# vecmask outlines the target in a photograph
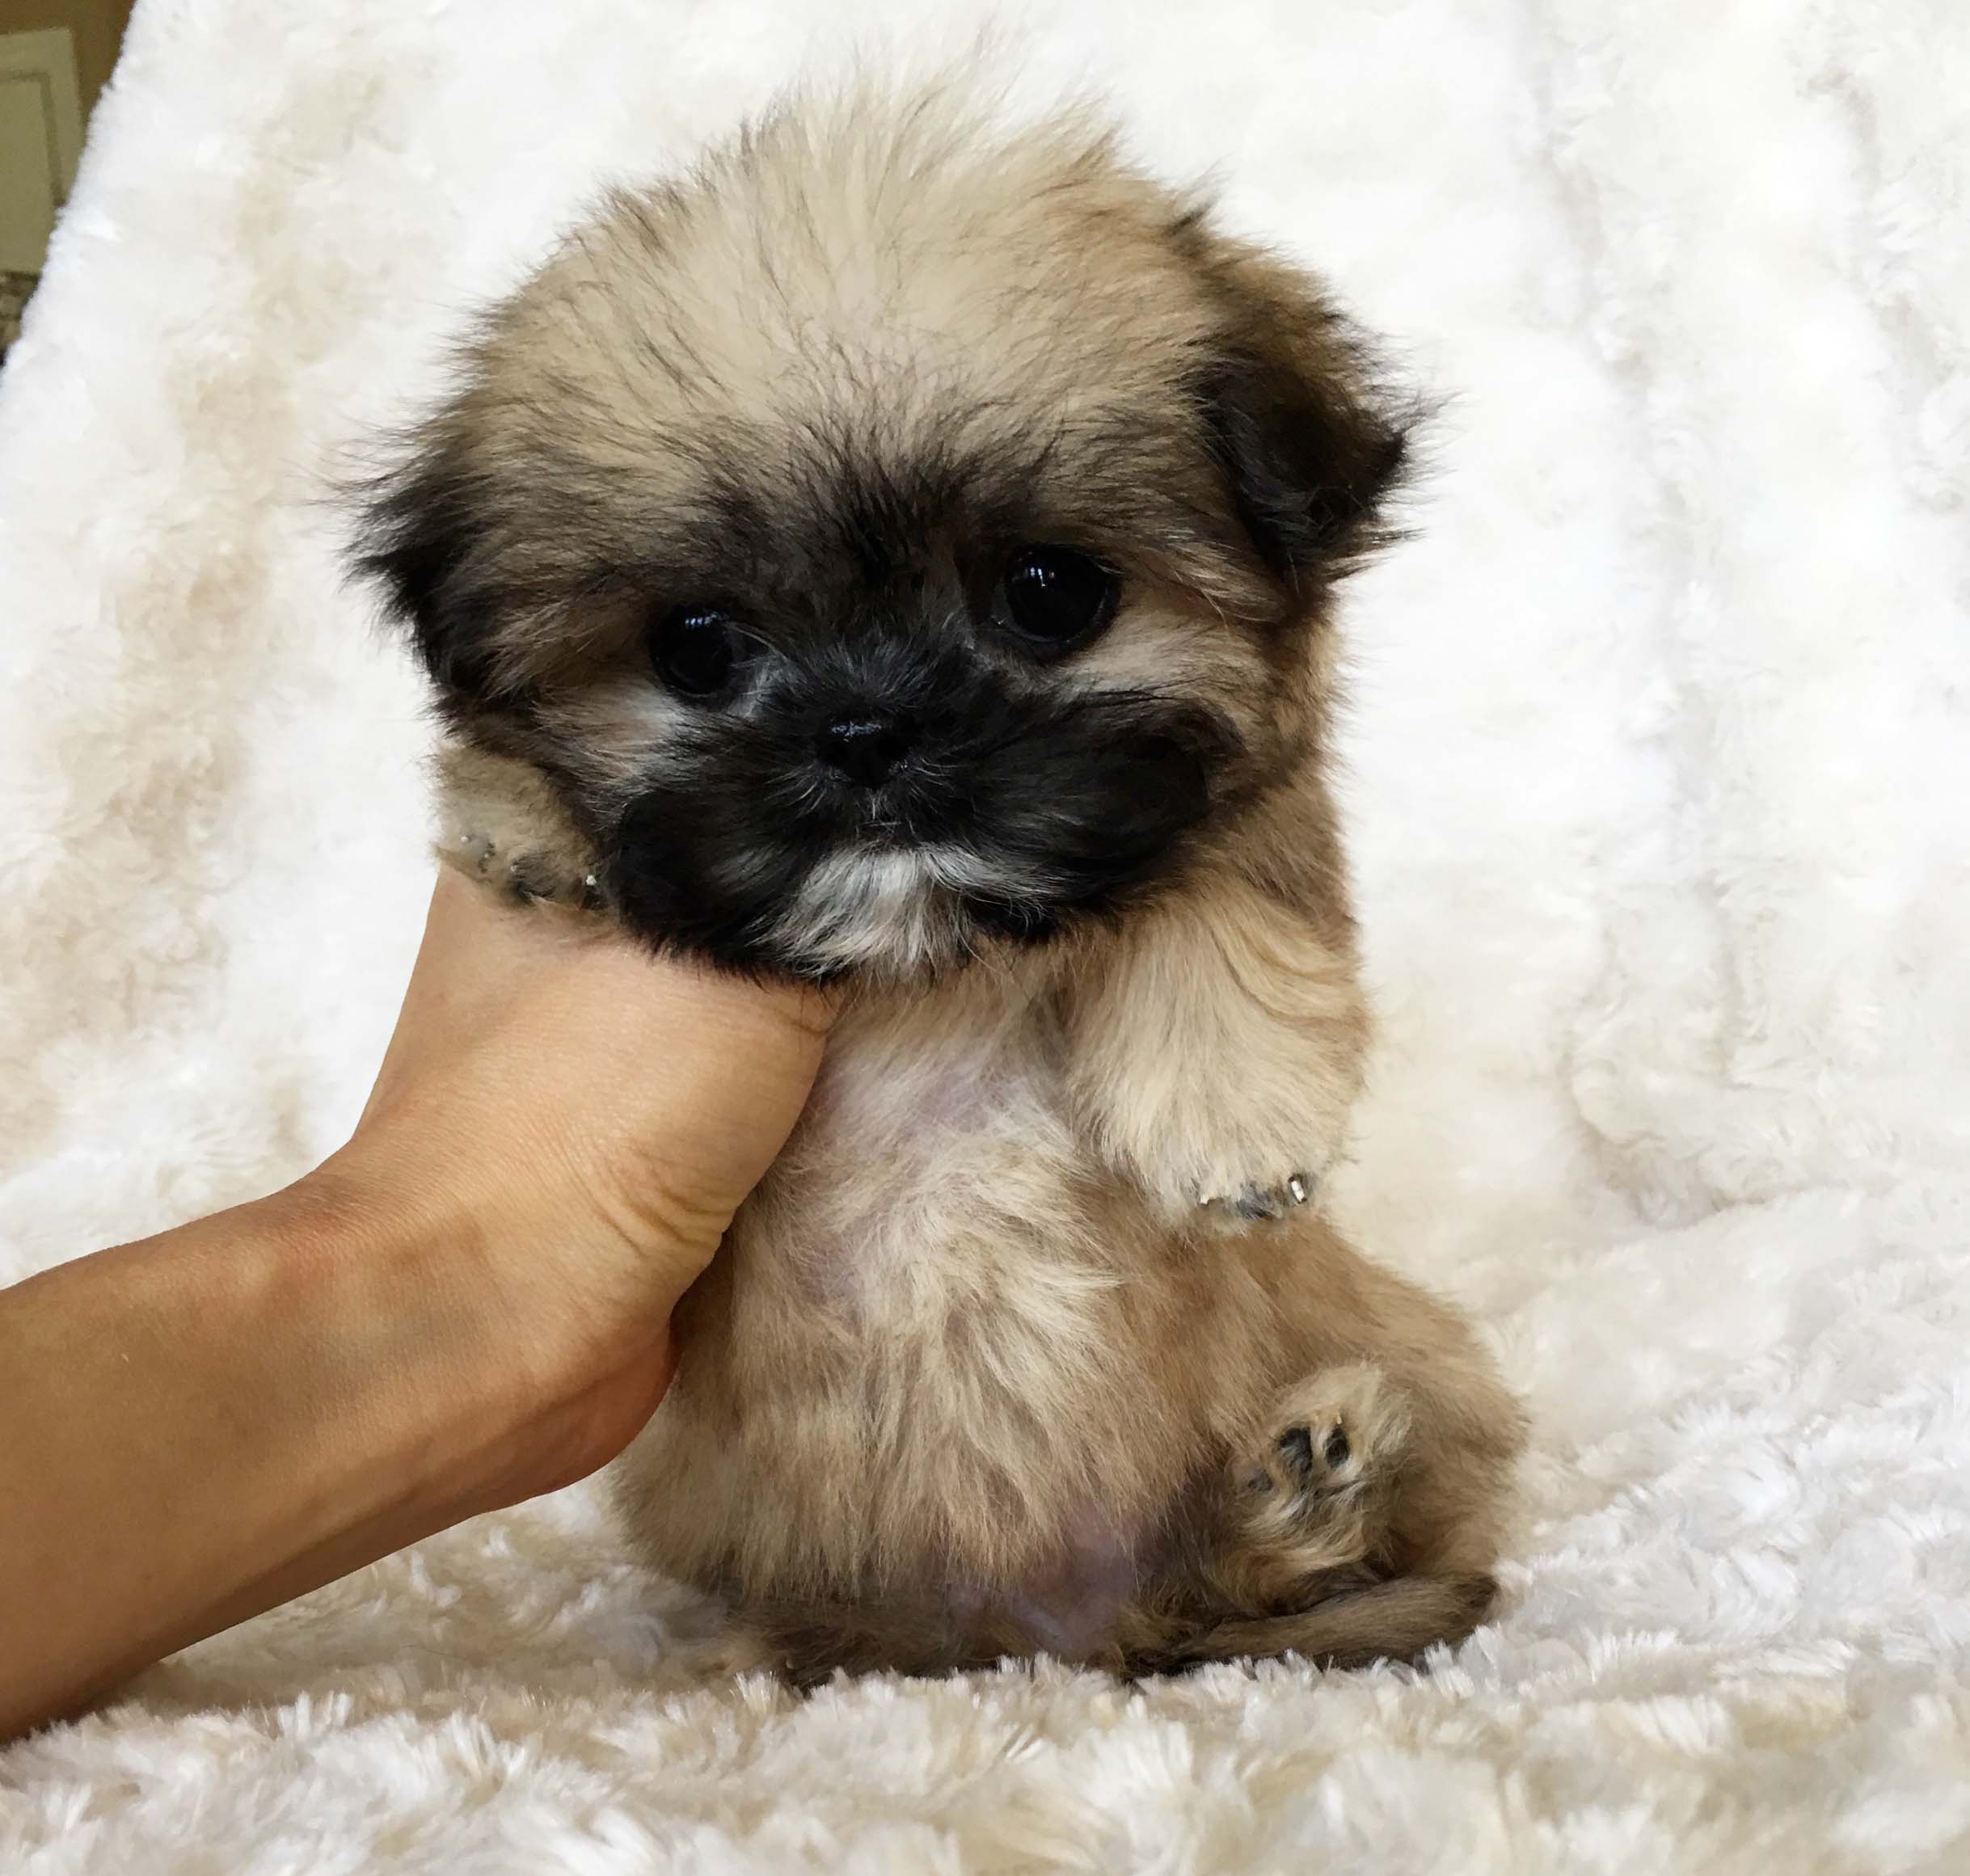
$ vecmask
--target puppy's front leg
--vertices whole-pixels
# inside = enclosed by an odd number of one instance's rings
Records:
[[[1359,1086],[1368,1025],[1357,983],[1351,928],[1344,912],[1251,869],[1225,861],[1136,917],[1089,953],[1069,997],[1069,1086],[1081,1120],[1107,1161],[1141,1185],[1176,1222],[1204,1216],[1233,1227],[1283,1215],[1308,1200],[1342,1145],[1348,1113]]]

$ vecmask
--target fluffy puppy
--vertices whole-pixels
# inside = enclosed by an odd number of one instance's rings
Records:
[[[1521,1419],[1463,1320],[1346,1246],[1312,1203],[1357,1089],[1366,1029],[1326,759],[1336,660],[1329,609],[1335,580],[1379,542],[1378,507],[1404,462],[1403,412],[1376,390],[1352,331],[1313,278],[1214,229],[1206,205],[1138,175],[1081,118],[1005,129],[937,89],[780,109],[675,183],[617,195],[478,328],[454,390],[370,495],[362,558],[430,671],[445,725],[445,856],[498,887],[735,968],[842,980],[846,1005],[806,1119],[681,1311],[682,1360],[667,1401],[620,1468],[619,1499],[650,1562],[724,1600],[763,1659],[803,1679],[843,1666],[940,1671],[1044,1650],[1136,1674],[1289,1649],[1334,1664],[1407,1656],[1465,1634],[1483,1615]]]

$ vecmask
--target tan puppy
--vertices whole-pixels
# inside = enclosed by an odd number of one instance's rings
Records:
[[[1342,1140],[1365,1040],[1343,861],[1324,772],[1335,656],[1328,613],[1335,580],[1377,542],[1377,506],[1403,462],[1403,421],[1316,281],[1213,229],[1204,206],[1138,175],[1082,120],[996,131],[947,90],[783,109],[676,184],[617,196],[480,327],[454,393],[371,498],[364,561],[415,638],[449,723],[447,855],[502,888],[600,916],[733,967],[842,980],[848,1000],[807,1119],[681,1311],[683,1361],[668,1400],[622,1465],[621,1499],[652,1562],[726,1599],[764,1658],[804,1678],[846,1664],[938,1671],[1044,1650],[1136,1673],[1284,1650],[1352,1663],[1462,1638],[1483,1613],[1521,1418],[1462,1319],[1345,1246],[1310,1201]]]

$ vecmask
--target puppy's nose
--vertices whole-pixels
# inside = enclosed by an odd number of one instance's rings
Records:
[[[874,787],[887,779],[916,740],[916,726],[907,718],[884,713],[843,714],[825,724],[817,736],[817,752],[824,761],[861,786]]]

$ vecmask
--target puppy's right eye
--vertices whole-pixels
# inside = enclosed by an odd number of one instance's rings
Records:
[[[1120,584],[1113,571],[1087,553],[1062,546],[1037,544],[1021,548],[1008,567],[1002,582],[1006,619],[1016,635],[1041,656],[1058,656],[1078,648],[1099,634],[1114,618]]]
[[[704,699],[715,696],[728,686],[741,657],[744,645],[733,617],[719,608],[685,607],[675,609],[659,618],[650,635],[651,658],[657,676],[670,689],[687,698]]]

